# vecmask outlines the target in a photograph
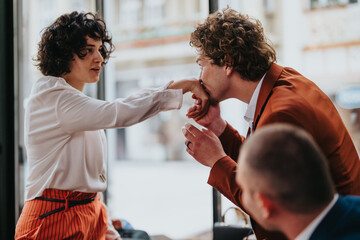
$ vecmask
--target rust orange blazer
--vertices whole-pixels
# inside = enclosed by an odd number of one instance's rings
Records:
[[[263,81],[259,95],[255,113],[254,124],[254,130],[271,123],[289,123],[302,127],[310,133],[325,154],[329,162],[330,169],[337,191],[343,195],[360,195],[360,163],[358,154],[347,130],[341,118],[332,102],[314,83],[303,76],[293,69],[279,66],[273,62]],[[229,125],[228,125],[220,138],[225,151],[228,155],[217,162],[211,170],[208,182],[211,185],[239,207],[242,207],[241,198],[241,190],[236,183],[235,179],[236,171],[236,163],[240,147],[245,138],[241,135]],[[271,239],[278,240],[287,238],[267,232],[262,229],[254,222],[253,227],[258,239]]]

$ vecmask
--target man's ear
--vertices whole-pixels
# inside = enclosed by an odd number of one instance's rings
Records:
[[[229,76],[232,74],[233,70],[233,66],[232,66],[228,64],[226,64],[225,67],[226,75]]]
[[[261,212],[262,218],[265,219],[269,219],[272,215],[274,211],[275,207],[275,205],[272,199],[269,198],[266,194],[259,192],[257,192],[255,197],[256,201]]]

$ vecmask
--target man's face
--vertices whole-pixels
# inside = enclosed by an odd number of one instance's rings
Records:
[[[214,62],[208,57],[203,54],[199,54],[197,57],[196,62],[201,68],[201,72],[199,78],[203,83],[203,85],[206,89],[210,96],[212,100],[219,102],[227,98],[226,96],[229,88],[229,83],[226,72],[225,66],[221,67],[212,63]]]
[[[239,157],[237,170],[236,177],[236,181],[242,190],[242,194],[241,198],[243,206],[249,215],[253,218],[262,226],[267,229],[273,229],[269,225],[267,219],[264,219],[262,212],[263,212],[262,205],[258,196],[258,190],[255,186],[259,183],[254,175],[250,174],[252,172],[245,159],[246,155],[246,151],[245,153],[242,152]]]

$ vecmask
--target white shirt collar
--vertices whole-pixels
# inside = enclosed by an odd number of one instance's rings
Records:
[[[263,81],[266,74],[267,73],[265,73],[259,82],[251,98],[246,111],[244,118],[249,124],[249,125],[252,130],[252,124],[254,120],[257,102],[260,91],[262,84]]]
[[[339,197],[338,193],[337,195],[336,193],[333,198],[333,199],[323,211],[306,227],[294,240],[307,240],[309,239],[316,228],[327,214],[335,204]]]

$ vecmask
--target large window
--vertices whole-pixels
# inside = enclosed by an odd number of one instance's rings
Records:
[[[151,234],[162,234],[177,239],[182,239],[212,230],[212,189],[207,183],[209,169],[199,164],[185,151],[184,138],[181,132],[181,127],[187,122],[195,123],[185,117],[187,109],[192,103],[191,95],[185,95],[183,106],[179,111],[173,111],[162,113],[144,122],[128,128],[108,131],[110,168],[110,176],[108,194],[109,207],[112,215],[126,218],[138,228],[146,230]],[[105,6],[105,16],[114,37],[117,50],[108,65],[106,74],[107,96],[108,101],[120,97],[125,97],[141,88],[162,86],[172,80],[199,76],[200,70],[195,63],[196,51],[189,46],[190,35],[196,24],[206,18],[208,14],[208,0],[139,1],[115,0],[109,5]],[[233,114],[232,108],[245,109],[244,105],[237,101],[230,100],[222,104],[222,113],[227,120],[241,131],[246,132],[247,127],[243,120],[241,111]],[[231,204],[224,199],[223,204],[225,209]],[[130,11],[132,17],[125,17]],[[238,7],[237,1],[231,1]],[[119,10],[125,14],[118,13]]]
[[[109,174],[108,203],[111,214],[115,217],[124,218],[130,221],[134,227],[145,230],[152,235],[164,235],[177,239],[183,239],[206,231],[210,231],[212,227],[212,208],[211,187],[206,184],[209,169],[200,165],[185,152],[184,138],[180,128],[187,122],[192,122],[185,116],[188,107],[192,104],[191,94],[185,96],[182,109],[161,113],[152,118],[128,128],[111,130],[107,131],[109,147]],[[189,45],[189,37],[194,25],[202,19],[206,17],[208,12],[207,1],[193,0],[175,0],[171,1],[159,0],[130,0],[116,0],[109,2],[105,2],[105,15],[116,46],[116,51],[113,58],[109,62],[106,69],[106,95],[108,100],[125,97],[143,88],[163,86],[172,80],[178,80],[183,78],[198,77],[200,70],[195,63],[195,51]]]
[[[113,218],[127,219],[135,228],[144,230],[153,235],[165,235],[174,239],[185,239],[212,230],[212,188],[206,183],[210,169],[201,165],[186,153],[181,127],[187,122],[195,123],[185,117],[187,109],[192,103],[191,94],[184,97],[182,109],[162,113],[132,127],[107,131],[109,168],[108,201],[109,211]],[[105,69],[105,85],[106,101],[126,97],[143,88],[163,86],[172,80],[199,76],[200,70],[195,63],[196,51],[189,46],[189,39],[195,25],[207,17],[209,0],[104,0],[104,16],[117,48]],[[327,95],[334,96],[342,85],[358,85],[360,81],[359,58],[360,54],[359,7],[358,0],[344,0],[340,1],[320,0],[295,1],[259,0],[250,1],[240,0],[218,0],[220,10],[228,6],[263,21],[264,30],[276,49],[279,64],[293,67],[315,82]],[[24,160],[20,167],[21,185],[20,204],[24,201],[24,181],[26,177],[26,153],[23,142],[23,110],[32,85],[41,75],[32,61],[35,56],[42,29],[51,23],[62,13],[74,11],[96,11],[96,0],[21,0],[20,29],[18,30],[20,42],[18,49],[20,55],[19,68],[20,88],[19,103],[19,142],[23,152]],[[247,105],[237,100],[228,100],[221,103],[222,116],[242,134],[246,134],[248,124],[242,119]],[[360,149],[359,108],[351,109],[340,108],[342,116],[350,131],[358,149]],[[87,86],[86,94],[97,97],[97,84]],[[330,11],[303,11],[309,9],[326,8],[339,5],[348,7],[338,7]],[[222,212],[234,205],[222,197]]]

